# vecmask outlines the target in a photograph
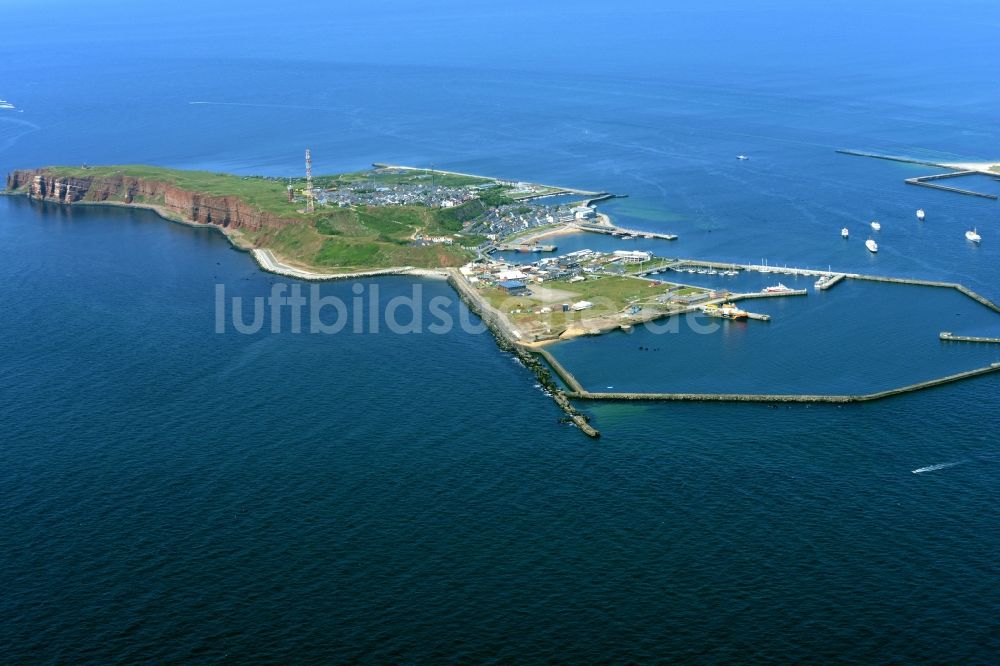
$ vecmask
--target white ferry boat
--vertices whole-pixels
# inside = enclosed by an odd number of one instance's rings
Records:
[[[773,294],[776,293],[787,293],[795,291],[779,282],[777,285],[767,287],[762,290],[764,294],[765,293]]]

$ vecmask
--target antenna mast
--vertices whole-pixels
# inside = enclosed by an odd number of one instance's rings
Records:
[[[311,151],[307,148],[305,151],[306,177],[306,212],[315,212],[315,204],[312,180],[312,168]]]

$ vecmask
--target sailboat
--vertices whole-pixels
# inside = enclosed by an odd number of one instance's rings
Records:
[[[979,243],[981,240],[981,236],[978,234],[976,229],[974,229],[966,232],[965,235],[966,239],[975,243]]]
[[[873,239],[869,238],[865,243],[866,247],[870,252],[874,253],[878,253],[878,245]]]

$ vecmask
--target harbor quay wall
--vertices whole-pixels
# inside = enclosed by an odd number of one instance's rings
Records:
[[[772,298],[790,296],[804,296],[808,295],[808,290],[803,289],[801,290],[793,290],[782,292],[761,292],[739,293],[730,294],[730,300],[735,301],[750,299]]]
[[[973,196],[993,200],[997,200],[999,196],[992,194],[984,193],[965,189],[942,185],[931,182],[925,182],[925,179],[907,179],[903,182],[910,185],[915,185],[969,196]],[[963,174],[947,174],[956,176]]]
[[[994,337],[969,336],[961,335],[957,335],[950,332],[942,332],[938,335],[940,339],[946,341],[966,342],[979,343],[1000,343],[1000,338]]]
[[[945,165],[940,163],[917,159],[899,156],[894,156],[875,153],[848,149],[836,149],[835,153],[846,155],[871,158],[906,163],[928,166],[939,168],[949,168]]]
[[[720,402],[789,403],[828,403],[843,404],[875,401],[992,373],[1000,370],[1000,362],[987,366],[897,388],[868,394],[850,395],[769,394],[697,393],[609,393],[575,392],[566,394],[571,398],[587,400],[626,401],[687,401]]]
[[[549,365],[572,392],[578,393],[585,392],[585,390],[573,374],[568,371],[553,355],[546,350],[540,348],[534,351],[545,359]]]
[[[921,182],[937,180],[958,177],[980,173],[974,170],[962,170],[960,171],[956,171],[940,174],[934,174],[925,176],[921,176],[909,179],[917,182]]]

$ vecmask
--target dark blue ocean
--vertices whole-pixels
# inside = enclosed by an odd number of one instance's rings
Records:
[[[263,273],[214,230],[167,223],[150,212],[98,207],[62,207],[0,196],[0,659],[3,663],[268,662],[513,663],[760,662],[995,663],[1000,654],[999,377],[990,376],[862,406],[580,403],[604,436],[592,441],[568,424],[531,375],[484,333],[394,334],[383,326],[328,335],[272,331],[269,312],[259,333],[216,332],[216,286],[248,303],[291,281]],[[631,241],[662,254],[956,281],[1000,301],[1000,203],[903,184],[934,169],[836,154],[844,147],[947,161],[1000,160],[995,44],[1000,12],[994,3],[833,3],[812,10],[791,2],[685,5],[638,3],[613,12],[603,3],[385,3],[361,5],[179,2],[153,9],[112,1],[39,3],[12,0],[0,19],[0,97],[15,108],[0,110],[0,171],[43,165],[137,163],[281,176],[301,173],[303,148],[311,147],[318,173],[360,169],[375,161],[428,166],[628,194],[601,207],[623,225],[679,234],[677,242]],[[590,388],[647,391],[867,392],[1000,362],[1000,346],[939,343],[939,331],[1000,336],[1000,317],[952,291],[852,282],[815,294],[810,280],[779,275],[689,279],[810,287],[809,297],[752,302],[772,322],[724,323],[714,333],[637,331],[558,344],[552,351]],[[365,283],[369,324],[393,298],[413,294],[414,279],[388,278]],[[444,282],[420,281],[424,300],[447,297],[446,315],[467,315]],[[563,247],[609,248],[609,238],[560,237]],[[881,220],[878,255],[864,251],[868,221]],[[351,302],[354,284],[329,282],[321,294]],[[962,237],[974,225],[984,238],[978,247]],[[975,185],[999,193],[1000,183],[983,178]]]

